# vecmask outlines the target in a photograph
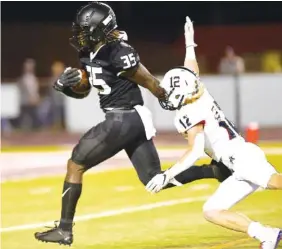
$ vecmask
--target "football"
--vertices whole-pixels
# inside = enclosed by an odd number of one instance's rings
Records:
[[[87,72],[84,70],[80,69],[82,75],[82,79],[81,79],[80,83],[72,87],[71,88],[73,92],[81,94],[85,94],[89,92],[91,88],[91,86],[89,82]]]

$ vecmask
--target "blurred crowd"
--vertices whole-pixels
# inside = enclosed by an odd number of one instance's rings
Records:
[[[1,119],[1,129],[4,134],[10,133],[13,130],[31,131],[42,130],[61,130],[65,128],[64,119],[64,96],[53,89],[53,85],[65,68],[64,62],[56,61],[51,65],[50,71],[50,75],[47,79],[39,81],[36,75],[36,62],[33,58],[28,58],[23,62],[22,73],[17,82],[20,96],[20,115],[14,119]]]
[[[17,130],[25,131],[46,130],[62,130],[65,128],[64,119],[65,112],[64,107],[64,95],[54,90],[53,85],[61,73],[64,71],[65,67],[64,63],[60,61],[54,61],[50,68],[50,74],[48,78],[44,80],[37,78],[36,71],[36,61],[31,58],[27,58],[24,62],[22,68],[22,73],[17,82],[20,95],[20,114],[17,118],[11,119],[7,119],[1,118],[1,128],[3,135]],[[218,66],[218,73],[220,74],[237,76],[242,75],[245,71],[245,62],[243,58],[236,54],[234,48],[227,46],[224,51]],[[282,72],[280,53],[270,52],[264,56],[262,65],[264,72]],[[199,61],[203,73],[204,70],[204,65]]]
[[[227,46],[225,49],[225,55],[221,59],[219,65],[218,70],[220,74],[226,74],[239,75],[245,72],[246,68],[245,64],[247,63],[247,71],[256,72],[256,71],[268,73],[277,73],[282,72],[282,55],[280,51],[266,51],[265,53],[256,55],[254,54],[249,54],[245,55],[244,59],[236,54],[233,47]],[[258,62],[259,66],[256,65]]]

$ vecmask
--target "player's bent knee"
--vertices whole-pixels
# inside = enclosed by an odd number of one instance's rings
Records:
[[[68,160],[67,169],[66,179],[68,182],[77,183],[81,183],[82,181],[83,174],[85,171],[85,167],[74,162],[70,159]]]
[[[282,190],[282,174],[276,173],[271,176],[267,186],[268,189],[271,189]]]
[[[83,145],[82,147],[79,143],[73,150],[72,152],[71,159],[70,159],[73,164],[80,165],[85,165],[86,163],[86,157],[84,153],[82,153]]]
[[[204,210],[203,212],[204,218],[208,221],[212,222],[216,221],[219,217],[221,212],[221,210],[217,210],[215,209],[213,210]]]
[[[215,205],[215,203],[211,198],[207,200],[203,206],[203,210],[204,214],[205,212],[209,212],[209,211],[218,209]]]
[[[85,170],[85,167],[84,166],[79,164],[75,162],[71,159],[69,159],[68,162],[67,166],[67,170],[68,172],[73,173],[83,174]]]
[[[204,204],[203,209],[203,214],[205,219],[211,222],[212,222],[218,218],[222,210],[226,209],[224,208],[219,206],[218,203],[211,200],[209,200]]]

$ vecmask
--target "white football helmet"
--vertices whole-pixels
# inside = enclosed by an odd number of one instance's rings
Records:
[[[181,108],[184,104],[186,100],[191,100],[198,94],[200,86],[200,81],[198,76],[192,71],[187,68],[183,67],[177,67],[168,71],[161,82],[161,86],[166,90],[167,94],[167,101],[161,101],[160,99],[160,104],[163,109],[170,110],[176,110]]]

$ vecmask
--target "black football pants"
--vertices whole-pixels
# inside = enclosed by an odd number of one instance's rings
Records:
[[[85,167],[85,171],[113,156],[120,151],[124,149],[126,152],[137,172],[139,179],[143,184],[147,184],[151,178],[161,171],[160,161],[156,149],[152,140],[147,140],[144,127],[141,118],[135,109],[129,110],[114,110],[106,113],[105,121],[102,122],[92,128],[86,133],[83,136],[75,147],[73,151],[71,159],[76,163]]]

